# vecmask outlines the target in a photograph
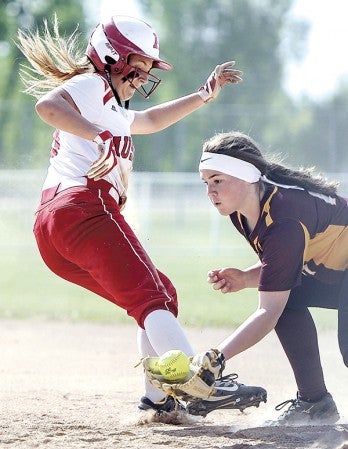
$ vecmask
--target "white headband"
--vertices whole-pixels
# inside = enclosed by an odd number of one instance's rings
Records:
[[[261,176],[261,172],[252,164],[243,160],[233,157],[222,154],[215,153],[209,152],[203,152],[200,162],[199,166],[199,170],[212,170],[216,171],[238,178],[247,182],[252,183],[257,182]]]

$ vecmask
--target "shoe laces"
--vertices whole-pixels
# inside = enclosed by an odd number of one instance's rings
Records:
[[[275,405],[275,410],[278,411],[284,408],[287,404],[291,404],[289,408],[288,407],[288,411],[293,409],[300,405],[300,401],[297,397],[296,399],[290,399],[285,401],[281,403],[276,406]]]
[[[217,360],[220,365],[219,373],[218,374],[218,378],[221,378],[223,370],[225,369],[225,366],[226,364],[224,355],[221,353],[219,353],[217,359]],[[238,377],[237,374],[236,376]],[[224,377],[226,377],[225,375]]]
[[[230,382],[239,384],[236,381],[237,377],[238,379],[238,374],[234,373],[232,373],[227,375],[219,377],[220,378],[216,379],[216,382]]]

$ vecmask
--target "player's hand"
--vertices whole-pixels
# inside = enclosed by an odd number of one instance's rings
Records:
[[[216,66],[214,70],[209,77],[204,86],[201,86],[198,92],[204,102],[207,103],[213,100],[218,96],[220,92],[222,87],[227,83],[236,84],[242,81],[243,72],[239,70],[233,69],[234,64],[235,66],[235,61],[230,61],[223,64]]]
[[[219,290],[223,293],[230,293],[239,291],[246,288],[246,276],[244,271],[234,268],[230,268],[216,269],[208,272],[207,282],[213,284],[214,290]]]
[[[98,144],[98,149],[100,153],[100,157],[92,164],[87,174],[88,178],[98,181],[109,173],[117,164],[116,150],[111,132],[106,130],[106,131],[101,132],[95,137],[93,141]]]

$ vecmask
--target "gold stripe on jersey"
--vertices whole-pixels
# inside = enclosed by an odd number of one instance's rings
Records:
[[[302,228],[304,232],[304,237],[305,241],[304,246],[303,261],[303,265],[305,265],[311,257],[308,260],[308,249],[310,246],[310,234],[306,226],[301,222],[300,223]]]
[[[275,186],[273,191],[265,203],[262,210],[261,215],[264,216],[265,223],[268,228],[273,222],[273,220],[270,213],[270,204],[273,197],[276,193],[279,187]],[[258,252],[262,251],[262,247],[259,241],[259,236],[257,235],[253,241],[254,249]],[[241,215],[242,214],[238,213],[238,219],[242,228],[243,228],[243,225],[241,219]]]
[[[242,219],[242,215],[239,213],[237,213],[237,215],[240,227],[241,229],[245,228],[243,226]]]
[[[278,191],[278,187],[276,185],[273,191],[265,203],[263,209],[262,214],[266,214],[265,219],[266,226],[269,227],[273,222],[273,220],[270,213],[270,204],[273,197],[277,192]]]
[[[348,246],[348,228],[346,227],[335,225],[329,225],[324,232],[318,234],[306,244],[305,257],[305,264],[311,260],[318,266],[321,264],[330,269],[341,271],[348,269],[348,254],[347,250]]]

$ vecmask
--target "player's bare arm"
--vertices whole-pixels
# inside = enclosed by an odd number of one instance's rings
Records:
[[[136,111],[135,118],[131,126],[131,132],[134,134],[147,134],[157,132],[162,130],[182,119],[200,108],[205,104],[217,98],[223,86],[227,84],[237,84],[242,81],[242,71],[233,68],[235,62],[231,61],[217,66],[211,74],[204,85],[200,88],[198,92],[155,106],[144,111]]]
[[[136,111],[134,120],[131,126],[131,134],[148,134],[160,131],[175,123],[186,116],[204,106],[204,103],[198,94],[198,92],[190,95],[158,105],[143,111]]]
[[[246,288],[255,288],[258,286],[259,274],[260,276],[261,263],[257,262],[256,264],[249,267],[243,270],[231,267],[224,268],[211,270],[208,273],[207,281],[212,284],[215,290],[219,290],[223,293],[231,293],[239,291]]]
[[[259,305],[256,311],[226,339],[222,343],[218,345],[218,349],[224,354],[227,360],[251,347],[264,338],[274,328],[286,305],[290,293],[289,289],[288,291],[270,292],[259,292]]]
[[[69,94],[63,88],[57,88],[43,96],[36,104],[36,111],[42,120],[51,126],[89,140],[93,140],[97,134],[102,130],[90,122],[81,115],[77,107]]]
[[[243,270],[243,271],[245,275],[246,288],[257,288],[259,284],[259,280],[262,263],[259,259],[255,264],[244,269]]]
[[[212,284],[214,290],[219,290],[223,293],[230,293],[239,291],[246,288],[246,278],[245,274],[242,270],[235,268],[230,267],[214,270],[209,271],[207,281]]]

